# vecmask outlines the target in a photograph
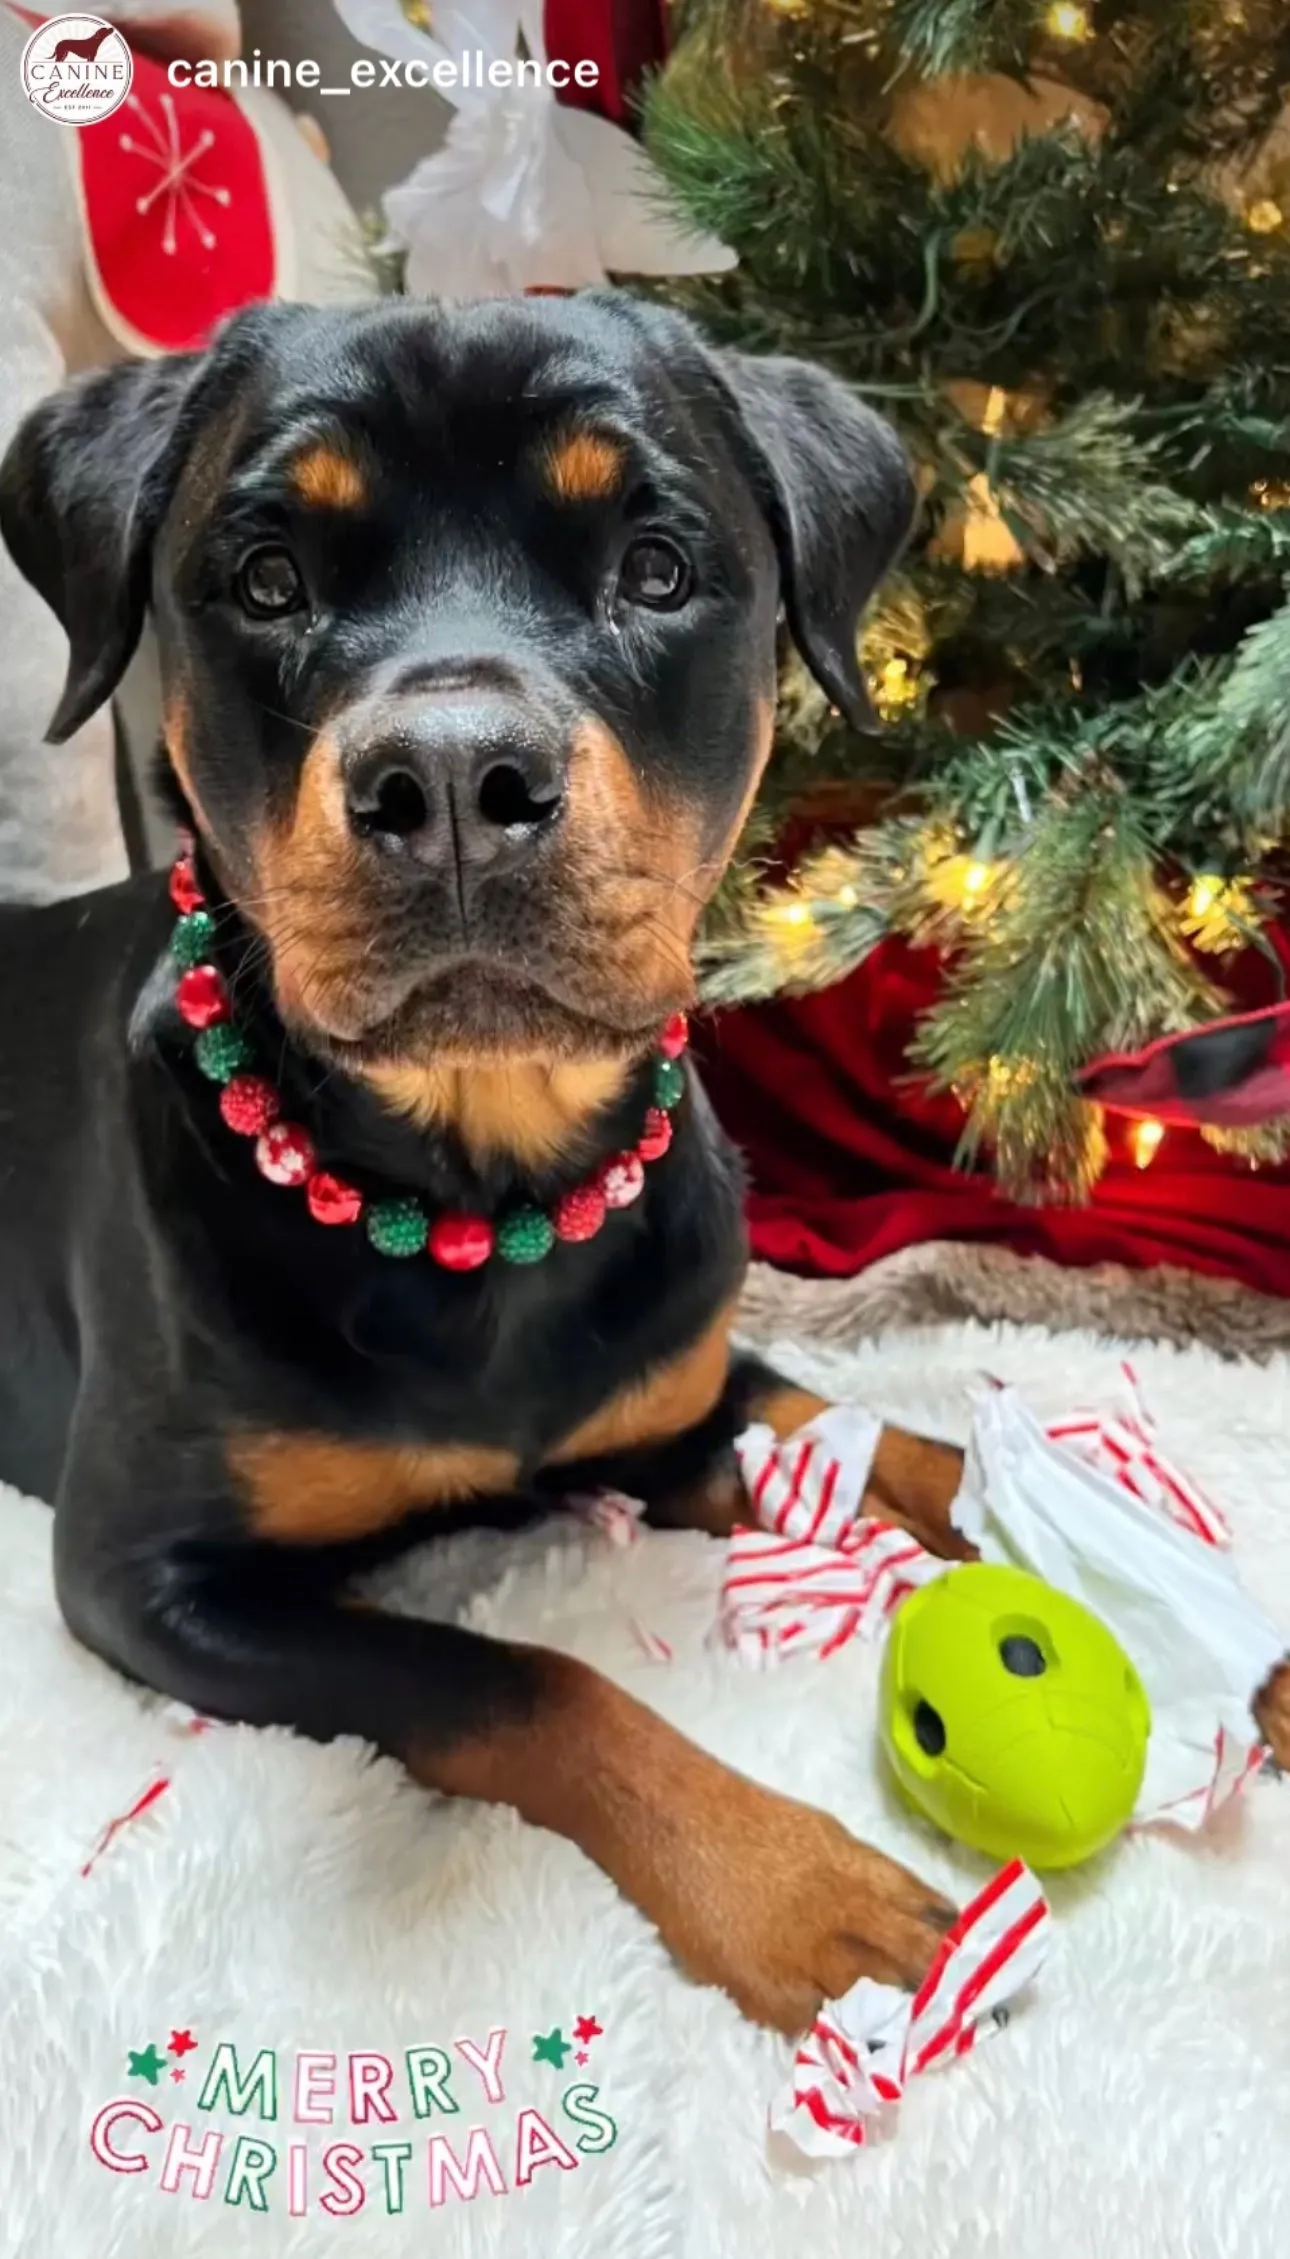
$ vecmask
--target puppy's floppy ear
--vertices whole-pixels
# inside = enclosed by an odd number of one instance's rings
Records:
[[[816,679],[855,726],[877,727],[856,648],[859,624],[866,602],[907,538],[917,500],[908,461],[897,435],[840,380],[812,364],[785,357],[756,357],[726,350],[714,356],[721,380],[737,411],[754,485],[776,543],[790,632]]]
[[[0,531],[19,569],[50,605],[68,634],[70,650],[67,678],[46,737],[60,744],[113,692],[136,646],[149,600],[152,547],[195,435],[208,411],[265,348],[272,332],[309,313],[304,307],[256,306],[224,325],[209,350],[150,362],[121,364],[78,380],[41,403],[20,425],[0,465]]]
[[[18,567],[54,611],[70,638],[69,665],[64,689],[47,731],[47,740],[60,744],[93,713],[118,683],[138,640],[148,596],[151,545],[182,462],[187,433],[181,413],[201,357],[187,354],[165,361],[119,365],[80,380],[41,403],[21,424],[0,465],[0,531]]]

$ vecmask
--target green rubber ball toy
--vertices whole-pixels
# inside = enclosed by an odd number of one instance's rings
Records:
[[[1017,1856],[1036,1869],[1069,1867],[1101,1850],[1130,1818],[1143,1777],[1150,1726],[1150,1709],[1137,1672],[1117,1640],[1089,1609],[1031,1574],[1009,1567],[975,1563],[954,1568],[913,1593],[901,1606],[889,1634],[881,1681],[880,1737],[899,1786],[919,1810],[952,1837],[1003,1862]]]

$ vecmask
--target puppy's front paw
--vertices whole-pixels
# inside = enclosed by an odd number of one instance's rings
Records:
[[[907,1870],[857,1840],[829,1816],[731,1775],[710,1812],[707,1844],[697,1851],[698,1873],[687,1905],[661,1924],[672,1950],[694,1976],[725,1988],[749,2017],[793,2035],[809,2027],[823,2000],[841,1997],[861,1975],[916,1989],[957,1910]]]

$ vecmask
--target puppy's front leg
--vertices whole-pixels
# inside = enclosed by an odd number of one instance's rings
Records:
[[[748,2015],[792,2033],[806,2027],[823,1997],[841,1995],[860,1974],[916,1985],[954,1912],[914,1876],[861,1843],[821,1812],[778,1796],[723,1766],[591,1668],[542,1648],[498,1642],[458,1628],[355,1606],[318,1589],[307,1568],[248,1549],[197,1569],[172,1551],[98,1567],[91,1584],[80,1580],[64,1546],[60,1587],[74,1629],[131,1675],[208,1713],[260,1724],[281,1723],[321,1740],[354,1733],[400,1759],[420,1782],[446,1793],[505,1803],[576,1842],[653,1921],[679,1962],[698,1980],[724,1987]]]
[[[827,1407],[829,1400],[788,1382],[757,1358],[748,1354],[733,1360],[723,1397],[701,1426],[641,1459],[634,1476],[647,1500],[650,1521],[661,1527],[701,1529],[722,1537],[755,1518],[741,1479],[733,1447],[735,1437],[753,1421],[768,1425],[783,1440]],[[976,1553],[951,1526],[950,1510],[962,1476],[962,1451],[888,1425],[882,1429],[864,1498],[865,1512],[908,1529],[931,1552],[946,1559],[973,1559]],[[631,1472],[621,1472],[622,1488],[633,1489]]]

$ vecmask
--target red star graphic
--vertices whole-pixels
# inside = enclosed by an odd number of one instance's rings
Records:
[[[587,2064],[590,2058],[588,2052],[584,2049],[577,2052],[575,2056],[575,2061],[579,2066],[583,2066]]]
[[[172,2069],[170,2075],[173,2082],[177,2083],[184,2082],[186,2075],[184,2068],[180,2066]]]
[[[572,2027],[575,2039],[582,2043],[588,2043],[596,2037],[602,2035],[603,2029],[593,2017],[580,2016]]]
[[[198,2045],[189,2028],[178,2030],[171,2030],[169,2048],[170,2053],[180,2057],[194,2050]]]

